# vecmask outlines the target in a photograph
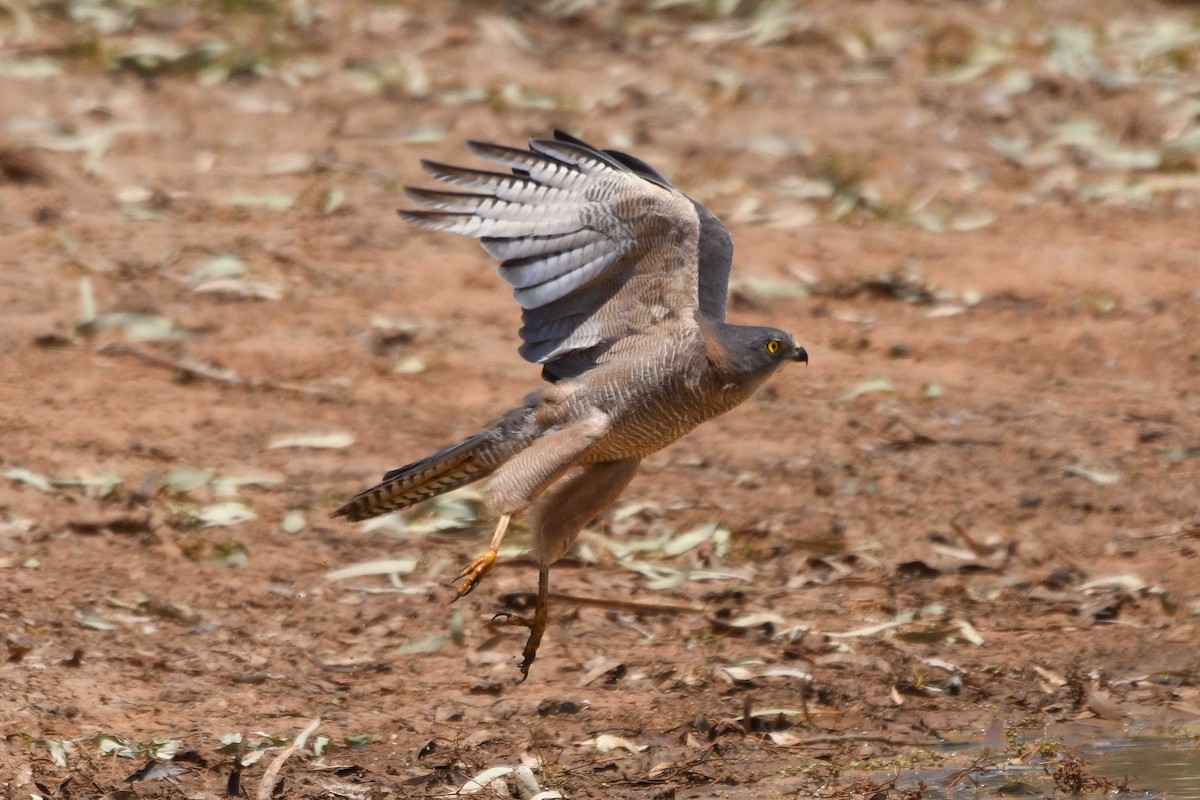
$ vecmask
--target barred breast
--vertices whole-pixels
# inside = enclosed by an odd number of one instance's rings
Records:
[[[698,342],[685,347],[669,346],[641,358],[622,363],[594,383],[578,401],[587,402],[604,411],[613,421],[610,432],[587,452],[584,462],[594,463],[633,458],[643,458],[671,444],[702,423],[736,407],[753,393],[758,385],[728,384],[720,379]]]

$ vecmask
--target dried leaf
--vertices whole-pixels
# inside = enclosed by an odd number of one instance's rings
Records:
[[[227,253],[222,253],[213,256],[200,264],[188,278],[194,287],[211,280],[244,276],[247,271],[245,266],[241,259],[234,255]]]
[[[562,105],[562,101],[554,95],[521,86],[512,82],[505,82],[502,86],[500,92],[500,99],[505,103],[513,107],[549,111],[556,110]]]
[[[957,215],[949,221],[948,226],[952,231],[967,232],[977,230],[987,226],[996,220],[996,215],[986,209],[972,212],[967,212]]]
[[[45,738],[33,740],[31,744],[44,747],[49,751],[51,760],[56,766],[63,767],[67,767],[67,753],[74,748],[74,743],[69,740],[61,740]]]
[[[1076,587],[1077,591],[1084,592],[1089,592],[1096,589],[1107,589],[1118,588],[1135,594],[1147,588],[1148,584],[1139,577],[1132,574],[1106,576],[1088,581]]]
[[[42,475],[25,468],[17,467],[9,469],[3,473],[3,477],[13,481],[27,484],[43,492],[51,492],[52,488],[50,482]]]
[[[193,287],[194,292],[202,294],[227,295],[268,300],[278,300],[282,298],[283,292],[281,286],[273,282],[256,278],[245,277],[237,278],[218,278],[207,280]]]
[[[304,529],[306,525],[306,521],[304,513],[298,510],[292,510],[287,512],[281,520],[280,527],[285,533],[294,534],[298,533]]]
[[[273,487],[282,486],[285,478],[277,473],[248,473],[250,474],[220,476],[214,477],[211,483],[214,496],[219,497],[236,497],[240,488],[244,486]]]
[[[314,164],[313,160],[309,155],[301,153],[295,153],[274,156],[270,159],[265,169],[265,175],[290,175],[306,173],[312,170]]]
[[[231,526],[257,519],[257,514],[243,503],[230,501],[207,506],[196,512],[195,517],[207,527]]]
[[[483,790],[495,781],[512,773],[513,767],[493,767],[478,774],[469,780],[458,790],[458,794],[474,794]]]
[[[413,356],[405,359],[397,363],[393,368],[393,373],[398,374],[418,374],[424,372],[427,368],[426,362],[420,358]]]
[[[344,205],[346,198],[346,193],[344,189],[334,186],[325,190],[322,194],[319,207],[322,214],[330,215],[336,212]]]
[[[850,400],[867,394],[880,393],[889,393],[894,391],[894,387],[891,381],[886,378],[879,378],[865,381],[859,384],[846,394],[842,396],[841,400]]]
[[[252,208],[264,211],[273,212],[281,212],[291,209],[295,202],[295,195],[283,193],[273,193],[233,192],[224,199],[229,206]]]
[[[715,523],[705,523],[684,533],[670,538],[662,547],[662,551],[665,556],[672,557],[680,555],[699,546],[712,538],[721,527]]]
[[[28,58],[24,59],[0,60],[0,78],[17,79],[40,79],[57,77],[62,74],[62,66],[58,61],[48,58]]]
[[[185,337],[191,332],[186,329],[176,326],[170,319],[156,314],[118,311],[97,316],[88,321],[77,326],[76,330],[80,333],[89,335],[101,330],[120,327],[123,338],[132,341],[171,341]]]
[[[162,478],[162,484],[169,489],[177,493],[184,494],[209,483],[213,479],[213,470],[202,470],[190,468],[176,468],[168,471]]]
[[[797,734],[790,731],[771,731],[767,733],[768,739],[777,746],[786,747],[794,746],[802,741],[802,737]]]
[[[631,753],[637,753],[642,752],[648,749],[648,745],[637,745],[630,741],[624,738],[609,734],[602,734],[589,742],[585,742],[581,744],[593,744],[598,753],[605,753],[620,749],[626,750]]]
[[[350,447],[355,441],[355,437],[347,432],[329,432],[327,433],[309,433],[284,435],[273,438],[268,445],[268,449],[295,448],[328,449],[344,449]]]
[[[116,629],[116,625],[109,621],[99,613],[89,610],[85,610],[80,613],[80,623],[83,627],[95,630],[107,631]]]
[[[391,574],[406,575],[412,573],[416,568],[417,560],[409,557],[394,558],[375,560],[351,565],[326,573],[325,580],[335,581],[374,575],[386,575]]]
[[[1079,465],[1075,465],[1064,468],[1065,473],[1071,475],[1084,478],[1098,485],[1112,485],[1118,483],[1120,479],[1119,474],[1095,470]]]
[[[453,642],[451,637],[444,634],[434,634],[412,640],[396,648],[395,652],[399,655],[417,655],[438,652]]]

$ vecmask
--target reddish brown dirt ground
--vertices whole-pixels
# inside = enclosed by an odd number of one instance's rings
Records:
[[[34,3],[0,11],[0,784],[8,797],[219,797],[234,781],[249,797],[432,797],[455,791],[479,771],[528,764],[541,788],[563,797],[775,798],[945,795],[1001,768],[1055,773],[1038,791],[1101,790],[1104,763],[1033,742],[1067,723],[1101,738],[1148,732],[1194,754],[1200,736],[1200,35],[1194,4],[1119,2],[652,3]],[[443,582],[475,553],[491,524],[363,528],[327,516],[386,470],[472,432],[537,384],[537,370],[517,357],[517,312],[487,258],[469,241],[410,230],[392,214],[421,159],[462,160],[467,137],[515,144],[558,126],[655,164],[728,221],[738,247],[730,317],[791,330],[811,354],[742,406],[646,461],[640,477],[552,574],[552,625],[528,682],[516,684],[522,632],[490,626],[491,613],[528,601],[537,574],[527,557],[507,556],[481,588],[455,607]],[[416,559],[397,577],[328,578],[332,570],[382,558]],[[174,771],[134,774],[148,763],[136,744],[174,739]],[[277,436],[349,433],[349,446],[269,448]],[[234,778],[223,735],[270,748]],[[237,501],[253,520],[205,527],[197,515]],[[196,275],[215,254],[232,254],[245,273]],[[730,537],[659,539],[718,522]],[[511,774],[482,793],[529,797]],[[119,736],[134,753],[105,755],[97,735]],[[415,518],[450,525],[445,504]],[[161,53],[217,41],[228,50]],[[303,748],[284,746],[318,717]],[[182,469],[209,471],[189,490]]]

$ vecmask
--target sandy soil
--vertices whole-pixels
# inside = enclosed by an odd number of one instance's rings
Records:
[[[1149,2],[809,3],[690,4],[655,12],[649,3],[241,3],[34,4],[0,13],[0,432],[0,623],[7,651],[0,669],[0,781],[8,797],[332,797],[426,797],[452,792],[489,767],[530,768],[526,784],[506,773],[481,796],[557,791],[570,798],[938,797],[1008,769],[1046,793],[1105,789],[1104,761],[1078,757],[1059,733],[1168,736],[1193,755],[1200,737],[1200,224],[1200,24],[1194,4]],[[640,154],[727,220],[738,246],[731,318],[794,331],[812,363],[785,371],[751,401],[652,458],[619,503],[553,572],[552,624],[528,682],[516,684],[522,632],[489,625],[493,612],[529,603],[537,572],[517,546],[475,594],[453,607],[444,581],[480,548],[490,528],[466,496],[371,529],[327,518],[336,504],[396,466],[472,432],[536,386],[538,371],[517,357],[517,312],[487,258],[472,242],[407,229],[393,214],[424,157],[461,162],[467,137],[515,144],[556,127]],[[331,571],[388,557],[393,573],[337,578]],[[303,747],[287,748],[317,718]],[[1134,775],[1131,789],[1163,789]]]

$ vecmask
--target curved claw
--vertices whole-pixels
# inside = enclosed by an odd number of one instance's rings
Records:
[[[459,572],[448,584],[454,585],[463,580],[462,585],[456,587],[456,595],[450,602],[454,602],[471,593],[494,566],[497,555],[496,549],[487,549]]]

